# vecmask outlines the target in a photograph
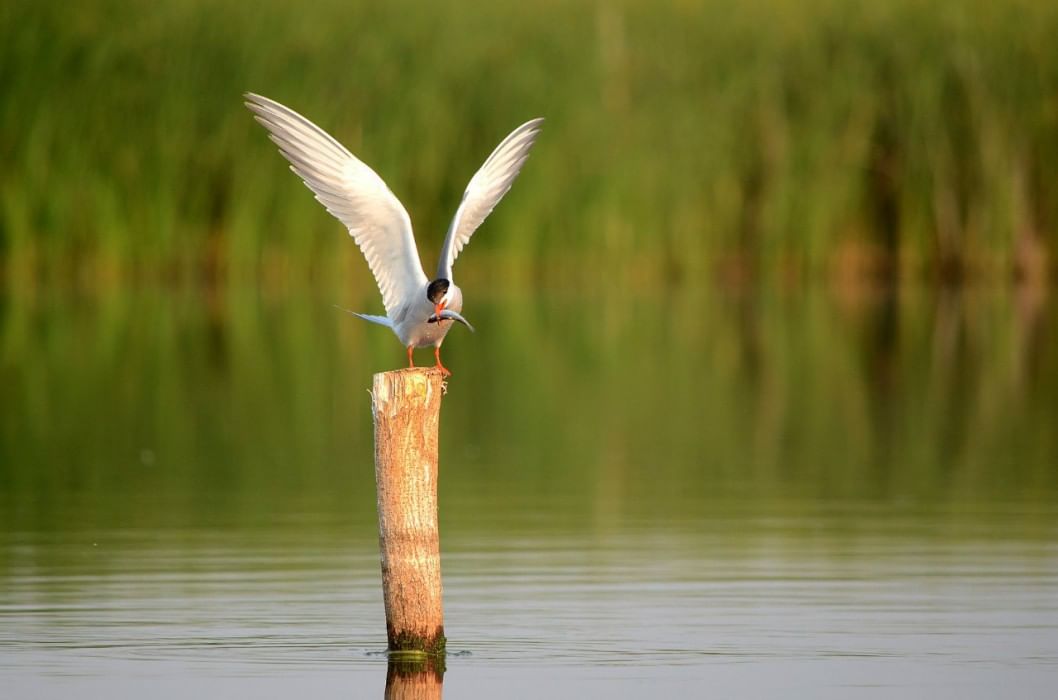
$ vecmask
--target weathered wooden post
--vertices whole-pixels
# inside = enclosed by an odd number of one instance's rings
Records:
[[[442,655],[445,649],[437,508],[439,410],[444,387],[441,371],[434,368],[409,368],[375,374],[371,393],[375,443],[375,466],[384,600],[389,651]]]

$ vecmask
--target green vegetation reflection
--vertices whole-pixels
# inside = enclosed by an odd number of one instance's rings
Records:
[[[829,509],[846,503],[902,505],[937,513],[1017,502],[1031,521],[1034,506],[1053,507],[1058,497],[1054,424],[1058,355],[1045,334],[1048,304],[1018,295],[933,294],[845,299],[821,292],[754,295],[688,291],[633,300],[549,298],[529,307],[516,298],[474,305],[479,334],[451,337],[445,348],[454,373],[442,414],[442,518],[446,538],[485,533],[610,531],[636,521],[659,529],[721,513],[734,504],[753,513],[782,513],[786,507]],[[249,527],[335,518],[370,539],[375,515],[369,387],[371,373],[401,364],[404,352],[389,334],[355,321],[318,298],[146,294],[81,299],[39,298],[34,305],[0,303],[0,519],[8,532],[72,532],[89,527]]]

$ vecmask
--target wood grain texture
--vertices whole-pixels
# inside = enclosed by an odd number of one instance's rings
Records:
[[[383,587],[389,650],[415,650],[438,654],[445,648],[437,508],[438,446],[439,411],[444,388],[441,372],[433,368],[409,368],[374,375],[372,392],[375,444],[375,465]]]

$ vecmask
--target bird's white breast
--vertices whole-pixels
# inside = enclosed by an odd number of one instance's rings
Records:
[[[456,322],[449,320],[431,323],[427,320],[435,313],[435,305],[428,300],[425,286],[416,300],[411,303],[394,325],[394,331],[405,346],[423,347],[440,345],[447,333]],[[462,309],[462,294],[458,287],[453,284],[449,287],[447,308],[459,313]]]

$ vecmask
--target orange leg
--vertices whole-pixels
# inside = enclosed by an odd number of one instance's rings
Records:
[[[440,357],[440,346],[436,346],[435,348],[436,368],[440,369],[444,377],[450,376],[451,374],[450,370],[443,366]]]
[[[413,353],[413,346],[408,346],[407,351],[408,359],[408,363],[409,368],[414,368]]]

